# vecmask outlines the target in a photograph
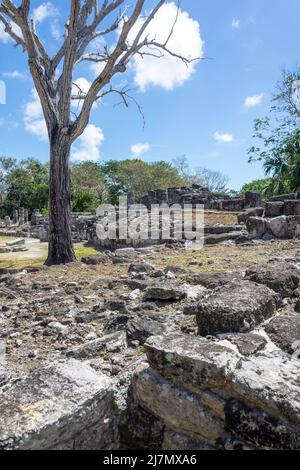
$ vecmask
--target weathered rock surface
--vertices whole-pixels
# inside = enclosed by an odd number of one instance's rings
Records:
[[[186,294],[182,289],[178,287],[170,286],[165,285],[165,286],[158,285],[156,286],[151,286],[146,288],[145,291],[144,300],[156,300],[167,301],[174,300],[174,301],[182,299],[186,296]]]
[[[165,429],[163,437],[162,450],[213,450],[213,447],[204,442],[192,437],[185,434],[167,429]]]
[[[140,345],[143,345],[148,338],[152,336],[155,336],[163,334],[166,332],[167,326],[161,321],[156,321],[155,315],[151,317],[147,316],[140,316],[130,319],[128,323],[126,328],[127,338],[129,342],[138,341]]]
[[[265,330],[268,334],[274,343],[281,349],[286,352],[290,354],[297,354],[300,358],[300,315],[296,315],[294,316],[278,316],[274,318],[265,326]]]
[[[270,263],[263,266],[255,266],[251,267],[246,270],[245,278],[254,282],[265,285],[277,292],[284,298],[294,296],[295,292],[299,285],[300,279],[300,271],[295,267],[286,263]]]
[[[199,284],[203,286],[208,289],[214,289],[217,287],[224,285],[229,282],[233,279],[241,276],[237,273],[231,272],[215,272],[209,273],[201,272],[199,273],[191,273],[186,276],[187,281],[191,284],[197,285]]]
[[[231,232],[219,234],[213,235],[215,234],[206,234],[205,237],[205,244],[210,245],[212,245],[220,243],[231,240],[234,240],[240,237],[243,233],[244,232],[238,231],[234,231],[232,232]]]
[[[229,400],[226,406],[226,428],[232,432],[252,443],[259,448],[271,449],[291,450],[300,448],[300,430],[294,427],[274,416],[251,407],[240,401],[236,400]]]
[[[100,354],[106,351],[119,351],[126,346],[126,336],[124,332],[117,332],[107,335],[105,335],[99,338],[85,343],[79,346],[70,349],[66,352],[66,356],[70,357],[83,359],[95,357]]]
[[[82,258],[82,262],[85,264],[90,265],[100,265],[108,261],[108,257],[105,255],[90,255],[92,256],[87,256]]]
[[[59,446],[69,448],[71,441],[73,448],[88,449],[93,444],[93,448],[113,448],[117,443],[117,436],[116,425],[111,406],[111,382],[109,378],[74,360],[59,362],[51,366],[37,370],[26,378],[16,383],[1,395],[0,408],[0,449],[38,450],[49,449]],[[92,437],[96,439],[92,444],[89,433],[84,434],[89,428],[93,428]]]
[[[6,368],[3,364],[0,363],[0,387],[1,387],[6,384],[9,380],[10,376]]]
[[[264,218],[260,217],[249,217],[246,222],[246,226],[250,236],[258,238],[262,238],[265,234],[266,233],[268,228],[268,224],[267,222]]]
[[[234,280],[219,288],[214,291],[204,299],[199,302],[197,306],[197,321],[199,329],[199,334],[203,336],[229,332],[246,332],[252,329],[257,325],[270,317],[274,314],[279,303],[279,295],[264,285],[257,284],[247,280]]]
[[[289,216],[283,215],[278,217],[274,218],[269,221],[269,227],[274,236],[280,239],[291,239],[295,237],[300,237],[300,216],[293,216],[295,215]]]
[[[265,348],[267,342],[264,337],[257,334],[245,333],[240,333],[238,334],[233,334],[225,335],[225,339],[227,340],[236,346],[240,354],[244,356],[250,356],[261,350]],[[222,339],[224,335],[221,335]]]
[[[300,200],[296,199],[292,200],[288,200],[284,201],[284,205],[283,210],[284,214],[288,216],[293,215],[300,215]]]
[[[268,217],[277,217],[282,215],[283,214],[283,210],[284,204],[282,201],[271,201],[267,202],[266,201],[265,210],[265,216]]]
[[[222,421],[212,414],[208,408],[202,404],[197,395],[180,387],[166,380],[149,368],[145,368],[137,372],[133,378],[133,392],[135,400],[146,410],[158,417],[171,429],[176,430],[204,438],[206,442],[214,444],[223,432],[223,425]]]
[[[300,426],[300,378],[299,361],[280,351],[265,352],[263,351],[243,361],[234,371],[230,378],[231,395],[234,391],[240,398],[252,403],[257,407],[276,416],[281,416],[281,419],[286,420],[292,424]]]
[[[247,209],[239,214],[238,215],[238,220],[239,224],[244,223],[248,220],[249,217],[262,217],[264,212],[264,208],[262,207],[258,207],[254,208],[251,208]]]
[[[174,380],[178,383],[192,390],[196,390],[223,387],[229,374],[233,372],[240,358],[233,350],[201,337],[194,337],[186,335],[175,335],[162,336],[150,338],[145,344],[148,361],[152,368],[159,372],[165,378]]]

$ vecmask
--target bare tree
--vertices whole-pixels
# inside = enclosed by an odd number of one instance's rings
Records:
[[[148,36],[146,29],[166,0],[157,1],[154,7],[144,17],[147,0],[133,0],[130,7],[125,8],[125,0],[102,0],[100,5],[98,0],[70,0],[70,13],[66,22],[64,39],[62,44],[54,55],[50,57],[42,40],[38,35],[30,10],[31,4],[30,0],[21,0],[18,7],[13,0],[0,0],[0,21],[4,24],[5,30],[15,42],[27,54],[29,69],[41,103],[49,137],[50,147],[50,235],[47,265],[66,263],[74,261],[75,257],[72,241],[70,215],[70,175],[69,162],[71,145],[84,131],[89,122],[90,114],[93,104],[98,100],[111,93],[119,94],[124,104],[128,105],[128,90],[114,88],[111,83],[114,76],[125,72],[130,61],[137,53],[142,56],[149,55],[159,58],[166,54],[177,58],[187,65],[192,61],[169,50],[169,42],[178,18],[179,1],[177,15],[174,19],[174,24],[163,43],[158,42],[155,37]],[[102,63],[102,70],[85,94],[80,88],[74,95],[73,75],[77,66],[85,62]],[[96,38],[103,37],[114,31],[119,32],[116,44],[112,47],[105,47],[103,52],[89,50]],[[71,111],[72,100],[79,100],[83,104],[77,117]],[[142,18],[142,22],[136,22]]]

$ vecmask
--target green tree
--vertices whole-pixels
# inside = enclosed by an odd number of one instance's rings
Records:
[[[254,137],[258,142],[262,142],[262,145],[252,146],[249,150],[249,162],[256,161],[262,161],[266,175],[270,177],[270,181],[267,189],[273,193],[283,193],[289,191],[294,191],[300,189],[300,130],[299,126],[300,110],[300,103],[296,97],[297,91],[297,87],[300,83],[300,68],[290,71],[284,69],[281,79],[278,83],[276,93],[273,98],[273,105],[271,108],[269,116],[263,119],[256,119],[254,123]]]
[[[18,164],[14,162],[5,176],[5,199],[2,208],[7,213],[11,213],[13,209],[24,206],[31,211],[36,208],[43,210],[47,209],[49,193],[49,168],[47,164],[43,164],[37,160],[33,159],[20,161]]]
[[[108,190],[106,182],[104,178],[101,166],[99,163],[91,162],[82,162],[84,163],[74,164],[71,167],[72,202],[72,211],[75,212],[94,211],[98,206],[100,204],[107,201],[108,195]]]
[[[128,160],[118,161],[112,160],[107,162],[101,167],[106,180],[107,185],[109,189],[109,198],[111,202],[116,203],[120,195],[132,193],[138,198],[149,191],[157,189],[165,189],[169,187],[175,187],[184,184],[184,180],[179,174],[178,170],[170,163],[162,161],[150,163],[145,162],[139,159],[126,159]]]

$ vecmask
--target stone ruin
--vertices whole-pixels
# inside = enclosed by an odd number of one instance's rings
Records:
[[[143,204],[149,211],[152,205],[162,205],[166,203],[170,205],[191,205],[195,208],[197,204],[202,205],[208,211],[230,212],[237,215],[237,223],[223,225],[219,224],[205,224],[203,237],[206,244],[215,244],[229,241],[237,243],[246,243],[261,239],[268,241],[275,239],[292,239],[300,236],[300,193],[295,193],[271,197],[269,200],[263,200],[260,192],[256,191],[246,192],[244,198],[227,198],[213,193],[199,185],[194,185],[189,188],[171,188],[167,190],[160,189],[155,191],[151,191],[137,201],[129,194],[128,203]],[[117,206],[112,215],[108,213],[101,216],[90,213],[72,213],[72,234],[74,242],[87,242],[102,249],[115,249],[129,246],[138,247],[149,246],[163,242],[172,243],[177,242],[174,234],[178,220],[173,220],[170,237],[166,238],[163,233],[164,224],[163,217],[159,215],[159,235],[154,241],[149,235],[151,226],[146,222],[142,223],[140,229],[141,234],[138,239],[124,238],[118,235],[119,226],[118,222],[119,214]],[[41,215],[38,209],[34,211],[29,222],[28,217],[28,210],[21,208],[13,212],[13,218],[7,217],[0,224],[0,234],[5,235],[12,235],[24,238],[32,237],[37,238],[42,242],[47,242],[49,235],[49,218]],[[114,239],[99,240],[97,233],[97,226],[106,229],[108,222],[112,223],[110,228],[117,231]],[[113,220],[115,210],[117,214],[117,222]],[[139,217],[138,213],[131,218]],[[1,246],[1,250],[5,251],[5,247]]]
[[[260,207],[253,208],[243,212],[238,217],[239,223],[245,223],[250,237],[250,239],[262,239],[266,240],[279,239],[288,239],[299,238],[300,234],[300,193],[291,193],[272,197],[268,200],[263,202]]]
[[[261,205],[261,196],[259,192],[247,192],[244,198],[232,198],[228,196],[226,197],[222,194],[213,193],[209,189],[197,184],[195,184],[190,187],[170,188],[165,190],[161,189],[154,191],[150,191],[144,196],[140,198],[137,202],[144,205],[150,209],[152,204],[160,204],[164,203],[185,205],[183,204],[190,204],[194,205],[198,204],[203,205],[205,209],[224,211],[233,211],[231,212],[241,211],[247,208],[256,207]]]
[[[287,259],[270,260],[265,266],[250,266],[245,273],[200,273],[167,267],[162,271],[142,260],[150,250],[126,248],[110,255],[128,263],[128,275],[114,279],[98,277],[95,282],[94,305],[75,282],[66,282],[63,276],[56,276],[55,296],[49,296],[49,285],[40,283],[47,271],[22,277],[17,273],[6,272],[0,286],[7,295],[1,320],[3,334],[9,323],[9,310],[17,316],[19,336],[7,337],[8,344],[20,340],[20,332],[44,344],[52,336],[56,353],[31,371],[22,369],[19,377],[4,360],[0,365],[0,449],[62,449],[205,450],[209,449],[228,450],[295,450],[300,448],[300,377],[299,254]],[[35,299],[29,298],[29,304],[13,300],[18,291],[25,296],[24,282],[31,293],[40,285],[47,291]],[[104,329],[97,335],[91,336],[74,346],[74,336],[102,322]],[[0,341],[0,352],[5,352],[5,343]],[[102,254],[98,263],[106,263]],[[35,357],[30,350],[29,357]]]

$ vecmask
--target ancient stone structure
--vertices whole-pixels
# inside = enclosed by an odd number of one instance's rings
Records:
[[[6,295],[1,335],[9,344],[9,349],[22,347],[26,363],[21,365],[2,360],[5,354],[5,343],[0,339],[0,449],[65,449],[202,450],[248,450],[252,449],[295,450],[300,448],[300,320],[297,298],[300,282],[299,257],[270,261],[264,265],[249,266],[246,273],[199,273],[168,267],[162,270],[142,260],[144,251],[127,248],[110,255],[113,262],[128,263],[128,275],[115,279],[96,277],[93,290],[100,298],[74,294],[80,285],[54,274],[55,286],[49,283],[44,271],[33,273],[33,278],[6,273],[0,287]],[[27,350],[27,341],[32,337],[42,353],[42,347],[52,336],[56,355],[46,348],[45,358],[39,357],[38,366],[26,368],[30,357],[34,357],[34,351]],[[24,293],[24,281],[31,293],[29,303],[16,305],[16,290],[8,290],[10,285]],[[56,295],[31,297],[41,281],[42,290],[55,289]],[[10,308],[13,318],[18,317],[18,335],[13,336],[9,315]],[[109,254],[101,256],[101,263],[108,263]],[[95,334],[96,328],[102,321],[101,332]],[[95,332],[85,335],[93,324]],[[81,340],[74,346],[75,335]]]
[[[214,193],[213,193],[208,189],[197,184],[195,184],[190,187],[172,188],[166,189],[159,189],[155,191],[150,191],[144,196],[140,198],[137,202],[146,206],[150,209],[151,205],[156,204],[161,204],[165,203],[172,204],[179,204],[181,205],[188,204],[197,205],[195,204],[204,205],[205,209],[221,210],[228,211],[240,211],[244,209],[245,204],[249,207],[254,207],[259,200],[259,195],[256,193],[246,193],[249,195],[244,199],[224,198],[224,196]]]

